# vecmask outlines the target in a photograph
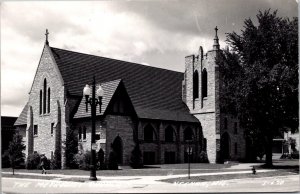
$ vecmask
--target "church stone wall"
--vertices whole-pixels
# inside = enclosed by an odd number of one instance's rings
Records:
[[[32,119],[30,115],[31,114],[27,114],[28,119],[33,121],[33,125],[38,125],[38,135],[34,135],[33,140],[33,151],[36,151],[41,154],[45,154],[47,158],[51,158],[51,155],[54,154],[55,146],[55,128],[51,136],[51,123],[54,123],[55,127],[57,122],[58,109],[57,102],[59,102],[61,106],[62,119],[60,120],[64,121],[65,119],[64,111],[65,113],[64,102],[64,87],[58,71],[56,67],[55,68],[55,63],[48,46],[45,46],[37,70],[30,93],[29,98],[28,106],[32,107]],[[47,108],[45,114],[40,114],[40,90],[43,90],[43,86],[45,77],[47,81],[47,91],[50,86],[50,113],[48,113]],[[61,130],[62,128],[63,132],[61,139],[65,133],[66,123],[62,122]],[[48,93],[45,101],[48,102]],[[27,130],[33,130],[33,128],[28,128],[27,126]],[[27,145],[31,143],[28,141]],[[48,105],[46,102],[46,108]]]

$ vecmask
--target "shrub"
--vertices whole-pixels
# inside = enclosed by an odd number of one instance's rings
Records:
[[[40,154],[36,152],[32,154],[30,154],[28,155],[26,164],[26,168],[29,169],[39,169],[40,167]]]
[[[109,161],[108,168],[111,170],[116,170],[118,169],[117,154],[113,151],[111,151],[109,155]]]
[[[106,168],[106,166],[104,162],[104,153],[103,149],[100,149],[98,153],[98,155],[97,159],[99,163],[99,167],[101,170],[105,170]]]
[[[2,168],[7,168],[11,167],[10,162],[8,150],[7,152],[6,150],[2,156]]]
[[[84,153],[81,152],[75,155],[75,160],[77,165],[79,169],[85,170],[89,170],[91,153],[90,151],[87,151]]]
[[[139,143],[137,143],[134,148],[132,152],[131,151],[130,166],[135,169],[137,168],[141,168],[143,167],[142,154],[141,149],[140,151]]]
[[[205,151],[201,151],[201,152],[199,156],[199,162],[202,163],[209,163],[208,157],[206,152]]]
[[[73,129],[68,129],[67,132],[66,137],[66,141],[64,142],[66,150],[65,149],[66,162],[66,166],[69,168],[77,168],[77,165],[75,160],[75,156],[78,152],[78,138],[76,134]]]
[[[299,151],[293,151],[291,155],[291,158],[295,159],[299,159]]]

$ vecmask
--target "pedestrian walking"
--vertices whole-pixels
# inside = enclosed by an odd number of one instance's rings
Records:
[[[40,159],[41,161],[40,165],[42,169],[42,174],[46,174],[47,173],[45,169],[45,162],[46,158],[44,154],[42,156],[41,154],[41,159]]]

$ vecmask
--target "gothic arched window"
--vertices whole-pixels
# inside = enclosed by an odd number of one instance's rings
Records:
[[[50,88],[48,88],[48,105],[47,109],[48,107],[47,112],[50,113]]]
[[[40,116],[42,113],[42,105],[43,101],[42,103],[43,95],[42,90],[40,90],[40,99],[39,106],[39,110]]]
[[[174,142],[174,129],[170,126],[168,126],[165,130],[165,142]]]
[[[206,69],[203,69],[202,74],[202,98],[207,97],[207,73]]]
[[[184,139],[185,141],[190,140],[194,139],[193,138],[193,133],[192,129],[188,127],[188,128],[185,129],[184,134]]]
[[[144,140],[150,142],[152,142],[154,139],[154,127],[153,129],[152,125],[148,124],[144,129]]]
[[[44,90],[43,99],[43,112],[45,115],[46,111],[46,105],[47,91],[47,82],[45,78],[44,80],[44,87],[43,92]]]
[[[193,99],[199,98],[199,75],[197,69],[193,74]]]

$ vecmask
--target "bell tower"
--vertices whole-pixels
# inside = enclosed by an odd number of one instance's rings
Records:
[[[220,118],[219,95],[219,68],[216,62],[217,58],[220,53],[220,48],[218,35],[217,33],[218,29],[216,26],[214,40],[213,49],[209,51],[205,54],[203,52],[203,48],[200,46],[198,53],[185,57],[185,71],[183,83],[183,96],[183,100],[187,105],[190,111],[200,122],[202,127],[203,137],[204,138],[202,144],[206,152],[207,152],[210,163],[215,163],[218,159],[218,153],[220,149]]]

